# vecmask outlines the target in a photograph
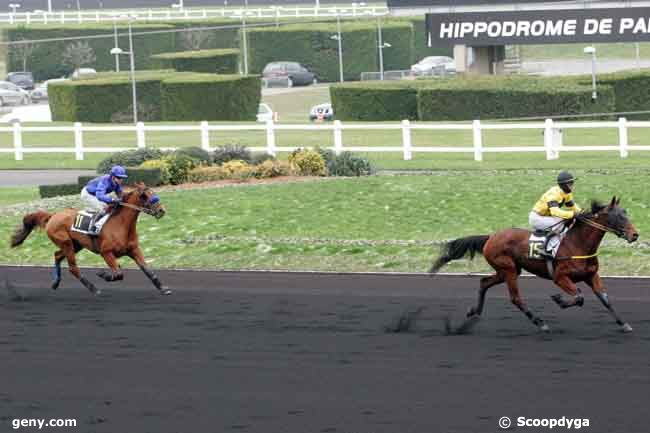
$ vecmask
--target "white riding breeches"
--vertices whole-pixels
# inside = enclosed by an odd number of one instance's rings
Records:
[[[85,206],[86,210],[93,211],[104,211],[108,205],[105,203],[99,200],[93,195],[87,192],[86,188],[84,187],[81,192],[81,199]]]
[[[542,216],[533,211],[531,211],[529,215],[529,223],[531,227],[535,230],[545,230],[551,227],[553,232],[558,233],[562,232],[564,228],[565,228],[563,224],[559,224],[565,219],[559,217],[551,216]]]

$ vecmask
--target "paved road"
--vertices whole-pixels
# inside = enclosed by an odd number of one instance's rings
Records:
[[[32,186],[41,185],[69,183],[76,183],[79,176],[91,176],[97,173],[93,170],[0,170],[0,187]]]
[[[612,298],[622,315],[635,327],[635,334],[620,334],[600,305],[590,295],[581,310],[561,311],[550,302],[550,283],[528,278],[522,284],[527,301],[552,327],[551,334],[539,334],[507,301],[503,286],[491,289],[485,318],[472,335],[445,336],[441,324],[446,315],[456,323],[473,300],[478,278],[403,276],[182,272],[163,272],[160,277],[176,291],[171,297],[159,297],[139,273],[128,272],[122,283],[102,283],[104,294],[95,299],[66,275],[58,293],[46,289],[49,269],[0,268],[0,423],[9,426],[13,418],[77,418],[79,428],[58,431],[92,433],[128,431],[141,433],[222,432],[304,433],[315,432],[374,433],[495,432],[501,416],[589,418],[588,432],[647,432],[647,394],[650,384],[650,289],[646,280],[607,280]],[[412,332],[396,334],[383,331],[403,312],[425,305],[426,309]],[[541,432],[549,429],[515,428],[508,431]]]

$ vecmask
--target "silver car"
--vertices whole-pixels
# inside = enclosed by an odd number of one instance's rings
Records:
[[[18,105],[20,104],[25,105],[30,103],[30,98],[28,92],[12,83],[4,81],[0,81],[0,106],[9,105]]]

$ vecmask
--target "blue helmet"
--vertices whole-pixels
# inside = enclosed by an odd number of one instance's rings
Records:
[[[117,165],[116,165],[114,166],[113,166],[110,172],[111,175],[120,178],[128,178],[125,168],[121,166]]]

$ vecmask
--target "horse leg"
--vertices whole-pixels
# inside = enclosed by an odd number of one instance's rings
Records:
[[[521,297],[517,282],[518,274],[514,268],[506,273],[506,280],[510,294],[511,302],[521,310],[531,322],[541,330],[547,332],[549,328],[542,319],[534,315],[528,308]]]
[[[607,294],[606,289],[603,285],[600,277],[596,272],[589,281],[587,279],[587,284],[591,287],[593,292],[607,309],[612,316],[615,320],[618,325],[622,327],[622,332],[632,332],[633,328],[627,323],[622,321],[619,315],[617,314],[612,305]]]
[[[52,290],[56,290],[59,286],[61,281],[61,262],[66,258],[62,250],[57,250],[54,255],[54,261],[53,280],[51,286]]]
[[[551,298],[563,309],[577,306],[582,307],[584,303],[584,299],[580,291],[572,280],[566,274],[556,275],[554,282],[557,285],[567,293],[573,297],[573,299],[569,301],[564,300],[561,294],[552,295]]]
[[[132,258],[143,272],[150,280],[159,291],[162,295],[169,295],[173,292],[166,287],[164,287],[156,274],[147,267],[142,250],[138,247],[130,251],[128,255]]]
[[[467,316],[468,318],[476,315],[480,316],[483,312],[486,293],[489,288],[495,285],[503,283],[505,281],[505,277],[503,273],[497,272],[497,273],[481,279],[480,284],[478,303],[476,307],[473,307],[468,311]]]
[[[119,269],[119,265],[115,256],[112,252],[100,253],[111,270],[110,274],[104,270],[97,273],[97,275],[103,279],[108,282],[123,280],[123,273]]]
[[[92,293],[96,295],[100,295],[101,291],[95,287],[93,283],[92,283],[82,276],[79,269],[76,264],[75,249],[73,245],[72,241],[66,241],[62,247],[63,254],[64,254],[67,260],[70,273],[74,276]]]

